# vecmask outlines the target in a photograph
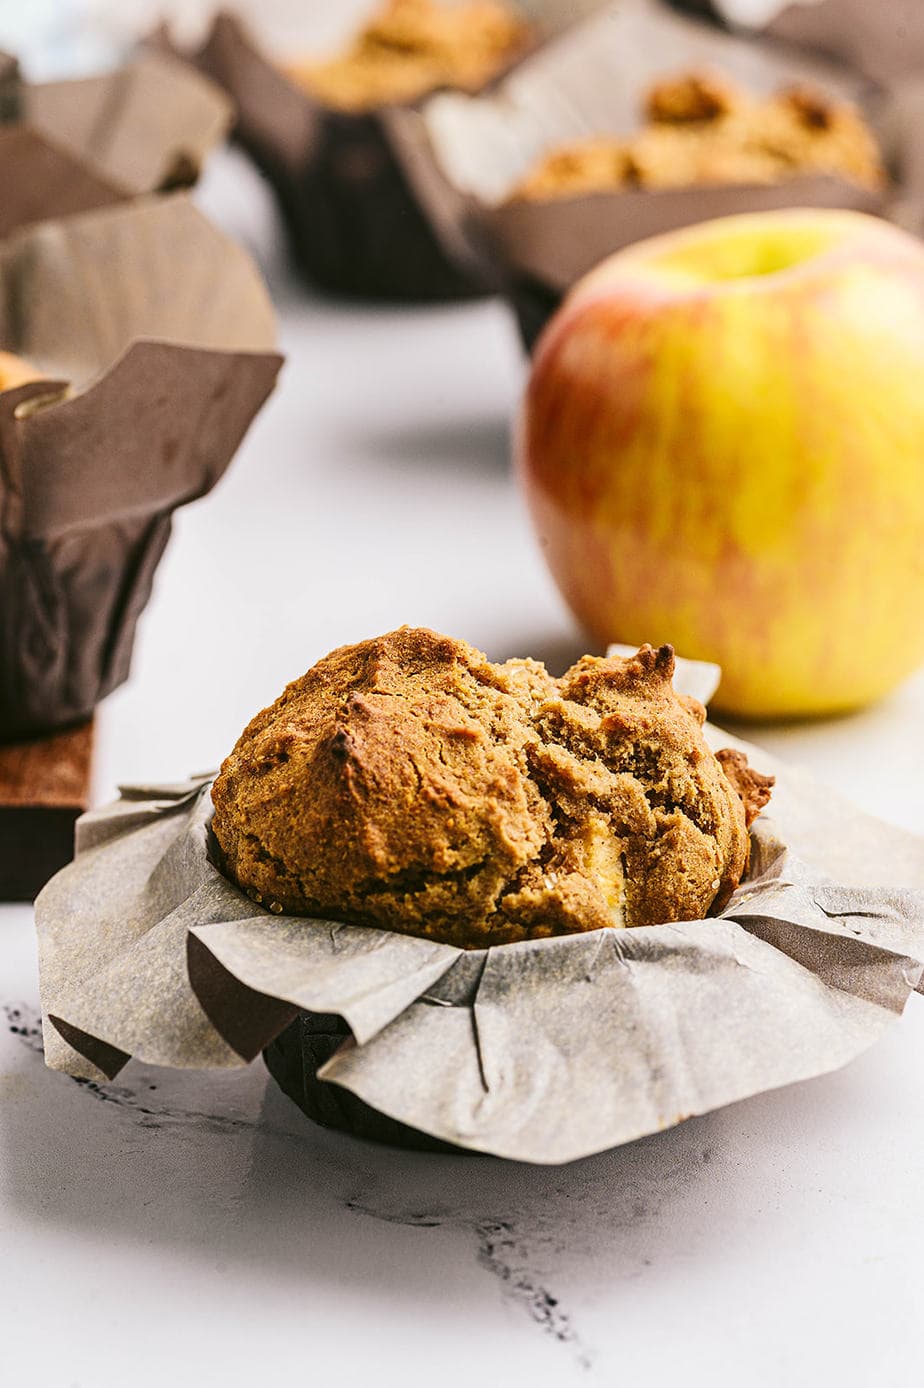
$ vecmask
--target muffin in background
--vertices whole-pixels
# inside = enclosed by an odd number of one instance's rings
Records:
[[[532,38],[531,25],[502,0],[464,0],[449,6],[430,0],[386,0],[359,31],[343,53],[326,61],[300,60],[284,64],[284,71],[309,93],[333,107],[348,111],[366,111],[387,103],[411,103],[441,87],[472,92],[482,89],[528,47]]]
[[[667,77],[652,85],[643,99],[645,125],[629,137],[600,136],[554,148],[515,186],[510,199],[541,200],[623,188],[664,189],[723,184],[771,184],[808,174],[835,174],[871,191],[884,187],[885,177],[877,142],[856,107],[806,84],[784,87],[768,98],[754,99],[723,76],[712,72],[690,72]]]
[[[436,88],[476,92],[513,67],[538,41],[520,16],[500,0],[471,0],[448,6],[429,0],[391,0],[371,19],[344,54],[324,62],[270,42],[266,32],[246,27],[235,14],[218,13],[196,63],[226,90],[236,105],[236,136],[273,188],[283,216],[294,259],[311,286],[341,296],[387,302],[437,302],[479,297],[494,287],[479,265],[460,262],[422,207],[422,193],[391,123],[400,114],[415,113],[417,100]]]

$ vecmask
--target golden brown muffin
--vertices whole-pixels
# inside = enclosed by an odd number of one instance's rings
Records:
[[[0,350],[0,391],[9,390],[30,382],[42,379],[42,373],[24,359],[14,354]]]
[[[745,870],[749,846],[745,808],[735,784],[747,786],[751,807],[769,797],[769,782],[736,765],[737,784],[732,782],[702,738],[703,706],[673,691],[673,650],[644,647],[631,659],[584,657],[558,681],[531,659],[494,664],[466,643],[422,629],[403,628],[382,637],[337,649],[292,684],[245,729],[213,785],[214,829],[224,871],[257,901],[277,911],[356,922],[440,940],[469,948],[578,931],[699,918],[725,904]]]
[[[664,79],[650,89],[643,103],[647,122],[632,138],[595,137],[551,151],[514,189],[511,198],[537,200],[631,187],[657,189],[740,183],[774,184],[798,175],[832,174],[872,189],[882,187],[884,176],[876,141],[857,110],[847,102],[836,102],[809,87],[790,88],[762,101],[753,99],[718,75],[690,73]]]
[[[343,54],[325,62],[295,62],[284,68],[290,77],[316,97],[339,110],[364,111],[388,103],[411,102],[440,87],[479,91],[529,45],[531,30],[527,22],[499,0],[468,0],[448,5],[429,0],[390,0],[367,22]]]

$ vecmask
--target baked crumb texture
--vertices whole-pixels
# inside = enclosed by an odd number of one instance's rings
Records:
[[[574,932],[699,918],[722,907],[740,880],[748,859],[747,817],[769,799],[770,779],[752,775],[739,753],[726,753],[729,775],[703,739],[703,706],[673,691],[673,649],[644,646],[631,659],[584,657],[558,680],[532,659],[495,664],[467,644],[423,629],[406,629],[334,651],[293,683],[247,726],[213,786],[214,830],[226,872],[257,902],[274,911],[350,921],[439,940],[469,948]]]
[[[649,90],[644,101],[645,125],[634,135],[624,140],[600,136],[550,151],[514,190],[513,198],[539,200],[626,188],[662,189],[696,185],[777,183],[802,174],[832,174],[873,190],[883,187],[884,174],[876,140],[855,107],[807,86],[789,87],[764,100],[753,98],[716,73],[694,72],[663,79]]]
[[[384,104],[413,102],[436,88],[447,87],[469,91],[479,91],[528,46],[531,30],[526,21],[499,0],[466,0],[448,5],[428,0],[389,0],[359,32],[345,53],[325,62],[300,61],[285,66],[290,77],[317,98],[338,109],[350,111],[368,110]]]

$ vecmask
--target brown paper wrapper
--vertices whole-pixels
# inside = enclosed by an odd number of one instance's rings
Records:
[[[710,727],[711,743],[745,747],[755,765],[775,772],[774,818],[755,825],[751,875],[718,918],[624,931],[607,930],[473,951],[343,923],[274,915],[258,907],[221,875],[210,857],[208,781],[124,790],[122,801],[79,821],[77,859],[44,890],[36,907],[47,1063],[75,1075],[112,1077],[133,1054],[147,1063],[184,1067],[241,1065],[266,1048],[269,1067],[289,1095],[315,1120],[400,1145],[444,1144],[530,1162],[560,1163],[606,1149],[752,1094],[836,1069],[866,1049],[899,1014],[924,975],[924,841],[860,813],[760,751]]]
[[[919,0],[879,0],[878,4],[866,0],[816,0],[816,3],[782,5],[780,14],[763,30],[770,37],[812,49],[828,57],[844,62],[881,85],[891,86],[903,79],[919,77],[924,71],[924,9]]]
[[[0,901],[31,901],[53,874],[73,859],[76,820],[89,806],[93,733],[93,723],[85,723],[61,733],[26,742],[0,744]]]
[[[446,258],[394,157],[377,114],[349,114],[328,109],[297,88],[260,51],[236,18],[220,15],[200,56],[204,69],[227,89],[237,108],[236,135],[274,189],[286,225],[293,256],[310,283],[333,294],[390,300],[446,300],[469,296],[478,288]]]
[[[5,194],[0,204],[0,239],[28,224],[112,205],[146,193],[193,185],[209,150],[225,136],[231,120],[230,100],[215,84],[172,57],[152,53],[116,71],[90,78],[41,84],[20,83],[0,66],[0,121],[11,122],[0,126],[0,173]]]
[[[389,116],[394,142],[449,253],[504,289],[516,310],[524,339],[529,346],[568,288],[607,255],[637,240],[715,217],[797,206],[838,207],[885,214],[904,197],[901,188],[877,194],[836,177],[802,176],[774,185],[739,185],[606,192],[544,201],[505,202],[506,194],[542,152],[556,143],[606,131],[625,134],[637,128],[643,94],[655,77],[690,66],[724,71],[751,91],[764,94],[792,81],[808,81],[836,95],[863,102],[874,127],[893,138],[899,134],[888,123],[881,98],[853,73],[801,51],[738,36],[674,12],[657,0],[624,0],[589,19],[527,61],[492,94],[471,98],[442,93],[415,111],[396,111]],[[904,159],[913,144],[906,135],[898,152]]]
[[[924,72],[924,9],[918,0],[815,0],[776,1],[773,17],[757,24],[736,16],[740,7],[727,0],[670,0],[675,8],[708,17],[733,29],[756,32],[789,45],[805,47],[827,58],[846,64],[884,87]]]
[[[0,203],[0,241],[20,228],[48,219],[68,216],[121,203],[129,196],[122,188],[28,126],[0,127],[0,176],[3,182],[4,196]]]
[[[479,265],[465,264],[448,252],[420,203],[415,177],[394,148],[389,107],[358,115],[328,108],[288,79],[232,14],[219,14],[198,59],[202,68],[228,91],[237,109],[236,135],[274,188],[286,224],[294,257],[311,284],[338,295],[398,301],[434,301],[464,298],[486,292],[490,285]],[[593,2],[582,0],[574,5],[552,4],[541,22],[544,32],[559,29]]]
[[[413,1150],[453,1152],[464,1150],[395,1120],[371,1107],[349,1090],[320,1079],[319,1073],[351,1039],[351,1032],[340,1017],[303,1012],[264,1050],[264,1060],[271,1075],[282,1090],[312,1122],[367,1140],[395,1147]]]
[[[0,50],[0,124],[18,119],[20,107],[21,76],[17,59],[12,55]]]
[[[265,289],[248,256],[210,224],[183,194],[53,222],[20,233],[0,248],[0,344],[31,362],[46,378],[0,394],[0,742],[57,729],[89,717],[98,701],[127,677],[136,621],[149,596],[154,571],[169,535],[173,509],[207,492],[220,478],[254,416],[272,389],[281,359],[272,349],[275,318]]]
[[[232,120],[231,102],[216,84],[172,56],[146,52],[135,61],[102,76],[23,86],[20,117],[34,129],[122,187],[130,196],[188,186],[196,182],[208,153],[224,139]]]

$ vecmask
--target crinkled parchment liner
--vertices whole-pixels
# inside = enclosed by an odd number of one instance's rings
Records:
[[[319,102],[286,76],[233,14],[220,13],[195,61],[231,95],[237,109],[236,135],[273,187],[285,219],[294,256],[310,283],[335,294],[396,301],[449,300],[485,292],[485,281],[449,256],[420,206],[416,189],[392,146],[387,107],[367,113],[346,113]],[[547,0],[540,20],[544,32],[555,32],[602,0]],[[303,57],[304,40],[289,56]]]
[[[728,32],[672,11],[658,0],[622,0],[585,21],[526,61],[492,93],[473,97],[442,93],[414,109],[399,109],[387,115],[392,141],[449,254],[505,291],[517,312],[523,337],[529,346],[566,291],[602,258],[628,243],[714,217],[795,206],[842,207],[890,215],[907,225],[920,220],[924,185],[917,174],[915,123],[910,113],[897,120],[897,94],[874,89],[855,73],[803,51]],[[879,194],[832,176],[803,176],[777,184],[618,191],[539,201],[503,201],[509,190],[544,151],[559,142],[605,131],[624,133],[637,129],[642,95],[654,78],[694,65],[725,71],[753,92],[768,92],[795,80],[809,80],[834,94],[861,101],[895,166],[896,185]]]
[[[0,237],[8,236],[19,227],[118,203],[143,194],[194,184],[208,152],[225,137],[231,121],[231,102],[216,84],[171,56],[151,53],[116,70],[94,77],[40,84],[14,83],[8,66],[0,116],[0,178],[4,192],[0,205]]]
[[[826,57],[846,63],[876,81],[887,85],[924,73],[924,9],[919,0],[844,0],[798,0],[794,3],[778,0],[776,16],[757,29],[772,38],[813,50]],[[729,10],[719,1],[710,7],[718,17],[729,20]],[[703,7],[708,8],[707,0],[702,0]]]
[[[902,1009],[924,974],[924,841],[860,813],[755,748],[746,748],[756,766],[777,774],[773,817],[754,826],[752,875],[717,919],[621,931],[605,930],[471,952],[368,928],[271,914],[257,907],[216,871],[208,856],[209,782],[126,789],[120,802],[79,821],[77,860],[48,884],[36,905],[47,1064],[80,1076],[113,1076],[131,1055],[166,1066],[237,1066],[267,1048],[270,1068],[297,1103],[316,1119],[390,1141],[455,1146],[531,1162],[560,1163],[609,1148],[744,1097],[840,1067],[871,1045]],[[712,744],[746,746],[716,728],[708,729]]]
[[[274,311],[259,275],[246,253],[211,225],[183,194],[75,216],[22,231],[0,247],[0,346],[30,360],[46,379],[0,393],[0,741],[51,731],[89,717],[98,701],[127,677],[136,620],[145,604],[176,506],[207,493],[221,476],[251,421],[272,389],[282,359],[271,349],[275,339]]]

